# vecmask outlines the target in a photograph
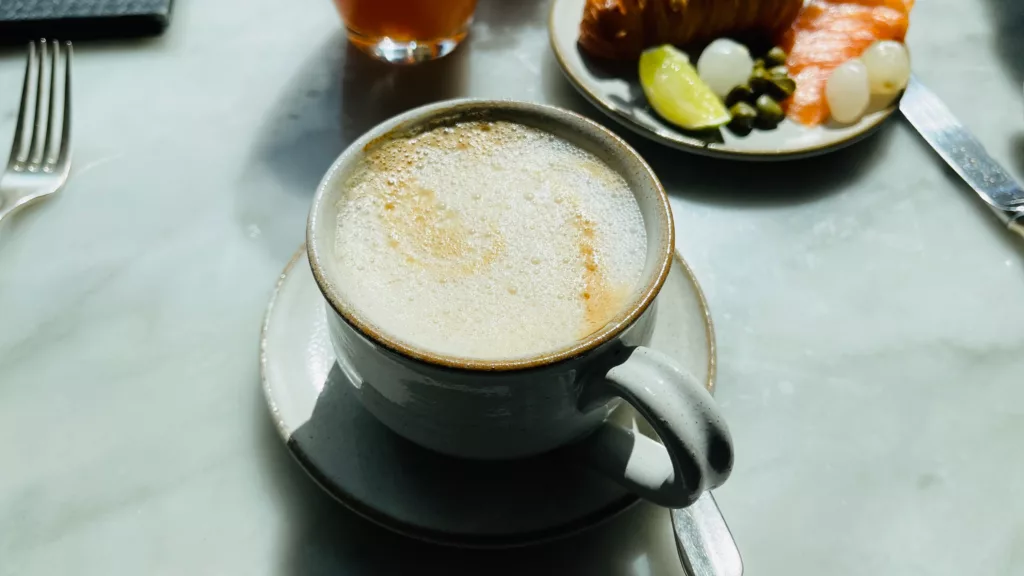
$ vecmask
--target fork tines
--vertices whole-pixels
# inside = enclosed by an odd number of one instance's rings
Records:
[[[66,169],[69,164],[71,117],[71,72],[72,44],[42,39],[30,43],[20,110],[16,125],[8,168],[15,171],[50,172]]]

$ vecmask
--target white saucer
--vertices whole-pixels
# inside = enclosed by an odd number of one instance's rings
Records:
[[[526,460],[483,462],[451,458],[424,449],[397,436],[363,409],[352,387],[337,368],[326,325],[324,301],[314,281],[303,247],[283,271],[267,311],[261,338],[261,371],[265,396],[278,429],[295,458],[319,485],[352,510],[375,522],[409,536],[445,544],[482,547],[523,545],[568,535],[606,519],[634,504],[638,499],[588,469],[575,465],[560,452]],[[702,293],[686,264],[677,255],[672,270],[656,302],[658,307],[652,346],[674,357],[713,388],[715,360],[712,325]],[[636,424],[630,409],[618,410],[615,418],[627,426]]]

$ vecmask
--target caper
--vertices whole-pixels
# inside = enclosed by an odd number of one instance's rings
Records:
[[[769,79],[765,77],[751,77],[749,81],[750,86],[756,97],[766,93],[774,88]]]
[[[778,100],[780,100],[787,98],[795,92],[796,88],[796,82],[792,79],[786,76],[779,78],[772,78],[771,81],[776,88],[779,95]]]
[[[769,77],[774,78],[783,78],[788,77],[788,68],[784,65],[780,65],[768,69],[768,73]]]
[[[758,113],[754,106],[746,102],[739,102],[730,107],[730,113],[734,118],[742,118],[751,120],[757,117]]]
[[[767,95],[776,100],[783,100],[789,97],[795,91],[796,85],[794,81],[787,77],[780,78],[771,77],[767,78],[751,78],[749,83],[753,91],[756,95]]]
[[[780,105],[776,101],[766,94],[762,94],[756,101],[756,110],[757,114],[755,123],[757,127],[765,130],[774,128],[781,122],[785,115]]]
[[[732,120],[727,126],[728,129],[737,136],[748,136],[753,130],[753,122],[741,122],[737,120]]]
[[[732,119],[728,125],[728,128],[735,133],[742,136],[749,134],[751,132],[758,117],[758,111],[748,103],[742,101],[734,104],[729,109]]]
[[[776,46],[769,50],[764,59],[768,67],[773,67],[785,64],[787,57],[786,52],[780,47]]]
[[[752,69],[751,78],[760,77],[767,77],[767,69],[763,60],[759,58],[754,61],[754,65]]]
[[[755,99],[754,93],[748,84],[741,84],[732,89],[725,98],[724,102],[727,107],[731,107],[735,104],[741,102],[753,102]]]

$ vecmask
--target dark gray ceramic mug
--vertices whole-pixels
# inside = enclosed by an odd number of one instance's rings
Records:
[[[614,480],[647,499],[667,507],[682,507],[694,501],[704,491],[719,486],[731,472],[733,453],[729,431],[709,392],[687,370],[659,352],[645,347],[649,343],[655,310],[654,301],[668,274],[674,249],[674,228],[667,195],[651,169],[629,145],[599,124],[569,111],[537,104],[508,101],[458,100],[437,103],[412,110],[378,125],[349,146],[334,163],[319,185],[308,222],[307,245],[313,274],[327,302],[328,322],[339,365],[358,389],[365,408],[395,432],[430,449],[458,457],[492,459],[524,457],[568,446]],[[420,127],[470,118],[510,121],[539,128],[588,150],[621,174],[637,197],[649,239],[641,286],[634,300],[602,329],[570,347],[531,358],[508,361],[488,361],[445,356],[411,346],[377,330],[334,286],[339,272],[332,257],[341,185],[381,137],[399,137]],[[629,403],[653,426],[664,446],[605,422],[620,399]]]

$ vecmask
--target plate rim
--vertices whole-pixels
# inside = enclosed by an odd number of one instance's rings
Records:
[[[814,157],[848,147],[874,134],[898,109],[898,98],[883,110],[873,119],[847,138],[826,144],[810,145],[794,149],[758,150],[744,150],[726,147],[722,144],[705,142],[681,133],[674,135],[663,134],[639,123],[593,92],[586,82],[577,77],[566,63],[565,57],[556,41],[555,14],[560,5],[577,0],[552,0],[548,11],[547,30],[549,45],[564,76],[577,91],[596,108],[634,133],[671,148],[713,158],[765,162],[791,160]]]
[[[516,548],[563,539],[605,523],[640,503],[641,499],[636,494],[628,494],[600,509],[559,526],[518,534],[483,536],[453,533],[413,525],[389,515],[359,500],[325,476],[312,461],[300,444],[292,439],[292,432],[279,411],[270,382],[267,365],[268,333],[271,317],[285,281],[306,253],[306,246],[304,242],[291,257],[278,277],[266,308],[261,326],[259,364],[262,393],[275,428],[293,458],[311,479],[332,498],[360,517],[378,526],[408,537],[434,544],[471,549],[501,549]],[[701,305],[708,358],[706,388],[713,395],[717,384],[717,349],[713,324],[705,295],[692,269],[676,248],[673,248],[673,262],[680,264]]]

